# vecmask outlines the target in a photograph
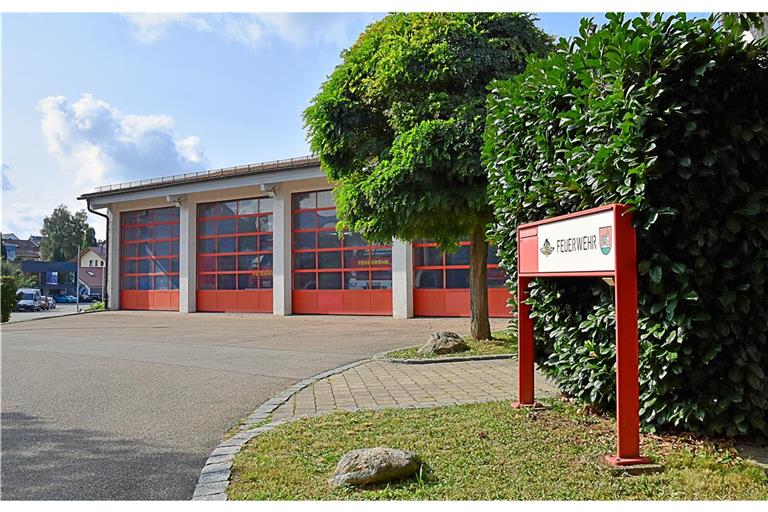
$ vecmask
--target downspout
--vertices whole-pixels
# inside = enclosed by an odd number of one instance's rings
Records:
[[[106,248],[105,255],[105,265],[103,273],[105,285],[103,291],[103,298],[105,309],[109,309],[109,289],[108,285],[109,281],[108,277],[109,275],[109,253],[110,247],[109,236],[110,232],[109,228],[110,224],[110,220],[108,216],[92,209],[90,204],[90,200],[86,198],[87,208],[88,211],[105,219],[106,223],[106,227],[105,244]]]

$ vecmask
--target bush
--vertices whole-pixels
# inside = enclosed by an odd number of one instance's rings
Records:
[[[98,301],[100,302],[94,302],[89,305],[85,311],[89,312],[94,311],[100,311],[105,309],[105,305],[104,302]]]
[[[19,286],[15,276],[3,275],[0,278],[0,322],[5,322],[9,321],[11,314],[16,308],[18,301],[17,295]]]
[[[768,342],[768,305],[765,298],[768,251],[768,62],[765,42],[743,43],[739,21],[734,17],[688,20],[683,13],[669,17],[645,15],[625,22],[623,15],[610,15],[602,28],[583,20],[579,35],[569,43],[563,40],[549,57],[531,60],[524,74],[494,84],[489,106],[484,155],[491,181],[489,191],[498,222],[494,234],[503,267],[516,279],[515,227],[521,223],[616,202],[634,206],[638,241],[641,420],[649,428],[673,426],[713,434],[737,435],[768,434]],[[605,409],[614,406],[615,369],[613,292],[602,282],[594,279],[538,280],[531,287],[539,363],[564,391]]]

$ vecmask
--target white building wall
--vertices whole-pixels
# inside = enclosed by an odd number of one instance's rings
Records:
[[[180,210],[179,233],[179,312],[184,313],[191,313],[196,311],[196,244],[197,204],[193,199],[183,198]]]
[[[392,285],[393,317],[400,319],[413,318],[413,252],[411,244],[398,240],[394,240],[392,248],[392,275],[393,281]]]
[[[275,195],[273,199],[273,314],[279,316],[290,315],[292,311],[291,289],[292,291],[291,259],[291,188],[286,182],[276,187],[274,191]]]
[[[119,222],[120,216],[111,206],[107,211],[109,226],[108,255],[107,289],[109,309],[118,310],[120,307],[119,286],[120,278],[120,251],[122,250],[120,245],[121,235]]]

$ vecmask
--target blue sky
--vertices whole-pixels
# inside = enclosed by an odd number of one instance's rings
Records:
[[[359,33],[382,14],[234,14],[228,15],[2,14],[2,126],[3,202],[2,231],[24,237],[39,231],[44,216],[60,203],[79,209],[85,206],[75,197],[97,185],[210,168],[305,155],[308,150],[300,114],[339,60],[339,52],[352,44]],[[568,37],[577,33],[580,18],[592,14],[541,14],[540,27],[554,35]],[[103,220],[94,216],[92,223],[103,237]]]

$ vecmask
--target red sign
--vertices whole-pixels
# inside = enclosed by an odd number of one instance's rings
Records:
[[[528,286],[533,278],[594,276],[612,279],[615,287],[617,383],[617,414],[618,432],[617,455],[605,457],[611,464],[619,466],[651,463],[648,458],[639,455],[639,405],[636,240],[628,205],[613,204],[522,225],[517,228],[518,256],[518,387],[519,399],[515,406],[534,406],[534,351],[533,322],[530,316],[531,307],[525,302],[528,297]]]

